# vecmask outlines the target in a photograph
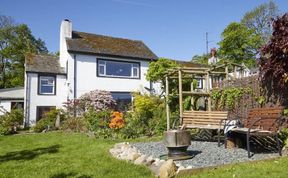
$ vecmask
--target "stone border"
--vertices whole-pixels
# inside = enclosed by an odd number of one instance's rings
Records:
[[[110,154],[115,158],[121,160],[125,160],[133,163],[136,165],[143,165],[149,168],[153,173],[156,177],[163,178],[170,178],[175,176],[181,171],[186,169],[188,170],[192,168],[189,166],[186,168],[180,164],[175,164],[175,163],[172,159],[166,160],[168,161],[162,160],[158,158],[154,158],[151,156],[146,155],[141,153],[137,148],[129,144],[129,142],[121,142],[123,143],[118,143],[114,145],[114,147],[109,150]]]

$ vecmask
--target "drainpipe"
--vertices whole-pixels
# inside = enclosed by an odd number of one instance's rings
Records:
[[[73,91],[74,95],[74,99],[78,98],[77,97],[77,95],[76,91],[77,87],[76,88],[77,84],[77,79],[76,81],[77,77],[77,67],[76,54],[74,54],[74,93]]]
[[[25,127],[29,126],[29,122],[30,118],[29,115],[30,111],[29,107],[30,109],[29,103],[30,99],[29,84],[30,86],[29,77],[27,73],[26,74],[26,89],[25,87],[26,93],[24,94],[26,94],[25,109],[25,116],[24,125],[25,123],[24,127]]]

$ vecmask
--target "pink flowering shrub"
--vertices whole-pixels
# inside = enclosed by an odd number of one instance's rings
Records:
[[[80,102],[80,105],[82,105],[86,111],[90,108],[94,108],[94,109],[96,112],[105,110],[109,109],[113,109],[116,105],[115,99],[114,101],[111,94],[111,93],[107,91],[101,90],[95,90],[87,93],[86,93],[79,98]]]

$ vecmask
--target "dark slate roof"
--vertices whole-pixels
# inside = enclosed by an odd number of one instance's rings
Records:
[[[72,39],[66,39],[68,50],[70,52],[90,53],[99,55],[108,56],[123,57],[136,58],[148,60],[155,60],[158,58],[142,41],[126,39],[100,35],[81,32],[73,31],[72,34]]]
[[[29,72],[47,73],[58,74],[66,74],[65,69],[61,67],[60,68],[59,57],[54,56],[50,55],[28,55],[30,56],[26,56],[25,67],[26,67],[26,71]]]
[[[24,87],[16,87],[14,88],[0,89],[0,99],[4,100],[8,100],[10,99],[12,100],[19,99],[23,100],[24,98]]]

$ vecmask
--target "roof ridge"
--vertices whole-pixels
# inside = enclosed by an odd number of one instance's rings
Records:
[[[95,36],[99,36],[112,38],[117,39],[126,40],[138,42],[145,43],[141,40],[138,40],[125,38],[121,37],[116,37],[108,35],[97,34],[93,33],[85,32],[77,31],[73,30],[72,33],[74,32],[78,33],[82,33]]]

